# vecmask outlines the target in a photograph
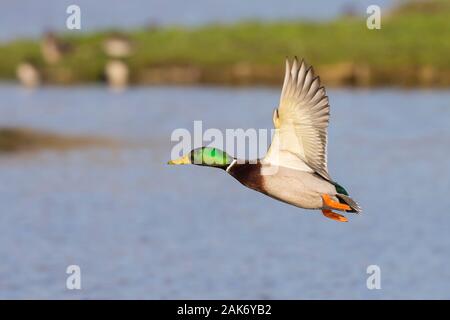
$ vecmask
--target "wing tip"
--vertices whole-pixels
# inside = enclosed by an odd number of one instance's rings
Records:
[[[289,70],[290,72],[290,65],[289,58],[286,56],[285,64],[286,68],[286,72],[287,74]]]

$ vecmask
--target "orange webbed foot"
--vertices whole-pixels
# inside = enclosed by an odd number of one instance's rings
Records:
[[[336,213],[330,210],[325,209],[323,210],[322,211],[323,215],[328,218],[336,221],[343,222],[348,222],[348,219],[344,216]]]
[[[328,207],[334,209],[344,211],[350,211],[351,209],[351,207],[345,204],[340,203],[335,201],[331,199],[329,195],[325,194],[323,194],[322,197],[324,205],[324,207]]]

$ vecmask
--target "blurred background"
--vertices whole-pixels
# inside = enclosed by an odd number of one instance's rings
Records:
[[[4,0],[0,7],[0,298],[115,299],[405,299],[450,298],[449,244],[450,138],[450,2],[442,0],[416,1],[288,0],[248,2],[240,1],[95,1],[78,0],[76,4],[81,8],[81,30],[66,29],[67,8],[73,1],[43,0],[35,3],[23,0]],[[332,115],[329,131],[328,163],[331,176],[345,186],[365,211],[345,225],[326,219],[318,212],[306,211],[278,202],[243,187],[222,172],[205,167],[167,167],[173,145],[170,134],[179,127],[193,131],[193,120],[203,120],[203,128],[272,128],[272,109],[278,105],[285,57],[297,55],[313,65],[328,89]],[[82,290],[66,289],[66,267],[75,264],[81,267]],[[368,30],[366,8],[373,3],[381,7],[381,30]],[[367,290],[367,266],[378,265],[381,269],[381,290]]]

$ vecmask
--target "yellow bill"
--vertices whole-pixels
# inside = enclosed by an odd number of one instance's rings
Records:
[[[187,155],[175,160],[172,160],[168,161],[168,164],[171,165],[178,165],[189,164],[191,163],[190,159]]]

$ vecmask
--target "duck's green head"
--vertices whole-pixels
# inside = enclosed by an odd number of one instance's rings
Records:
[[[223,168],[227,168],[231,164],[234,159],[225,152],[217,148],[205,147],[200,148],[194,149],[186,155],[178,159],[169,161],[168,164],[174,165],[191,164],[214,167]]]

